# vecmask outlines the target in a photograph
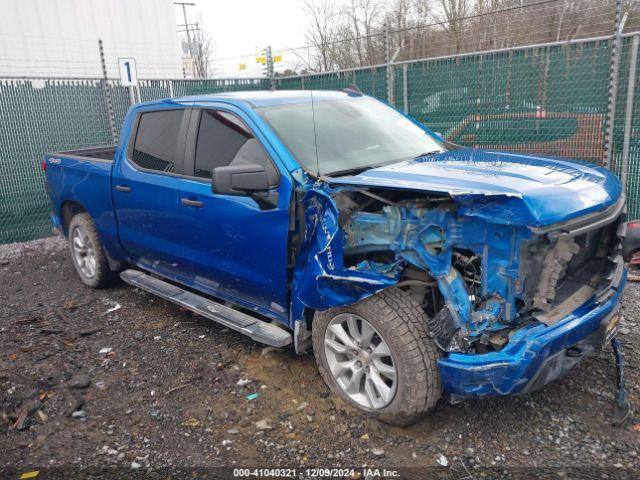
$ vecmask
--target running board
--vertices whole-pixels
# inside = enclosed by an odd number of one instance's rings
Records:
[[[259,342],[275,347],[280,348],[292,343],[292,335],[274,324],[269,323],[186,290],[174,285],[153,277],[140,271],[129,269],[122,272],[120,276],[126,283],[158,296],[190,310],[233,330],[242,333]]]

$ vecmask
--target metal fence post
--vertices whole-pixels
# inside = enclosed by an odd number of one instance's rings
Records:
[[[99,50],[103,76],[103,80],[101,81],[105,98],[106,108],[113,144],[117,142],[117,136],[113,103],[110,90],[108,84],[108,79],[105,59],[102,39],[99,39]]]
[[[391,105],[395,105],[394,92],[394,76],[391,55],[390,32],[389,26],[385,22],[384,28],[385,50],[386,77],[387,81],[387,100]]]
[[[640,43],[640,36],[637,34],[633,36],[632,46],[630,54],[629,70],[627,91],[626,106],[623,143],[622,162],[620,174],[623,187],[626,190],[629,167],[629,154],[633,112],[636,74],[638,50]]]
[[[268,89],[271,91],[275,90],[275,80],[274,65],[271,47],[267,45],[266,52],[266,62],[268,82]]]
[[[408,96],[408,64],[404,63],[406,64],[403,64],[403,111],[408,114],[409,113]]]
[[[613,140],[618,81],[620,49],[621,39],[621,0],[616,0],[615,5],[615,27],[614,36],[612,42],[612,47],[610,61],[609,89],[608,108],[606,120],[606,127],[603,165],[608,168],[611,168],[611,163],[613,147]]]
[[[130,86],[127,87],[129,98],[130,107],[131,106],[133,106],[136,102],[135,100],[134,87]]]

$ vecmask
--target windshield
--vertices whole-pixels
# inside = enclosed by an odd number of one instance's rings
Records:
[[[325,175],[353,170],[364,169],[409,159],[425,154],[444,151],[441,143],[411,121],[387,105],[368,97],[358,97],[341,100],[326,100],[297,104],[291,104],[263,107],[259,111],[301,165],[310,172]]]

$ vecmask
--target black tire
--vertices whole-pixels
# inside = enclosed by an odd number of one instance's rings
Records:
[[[348,403],[368,415],[388,424],[406,426],[416,422],[430,410],[434,408],[442,394],[442,388],[437,363],[440,353],[432,339],[428,335],[426,315],[410,296],[399,289],[392,287],[350,306],[334,308],[316,313],[314,317],[312,334],[315,357],[321,375],[332,391]],[[340,387],[330,370],[325,351],[325,333],[331,320],[341,313],[352,313],[365,319],[376,329],[387,344],[392,353],[396,368],[398,381],[393,399],[386,407],[375,410],[365,408],[352,400]]]
[[[71,220],[68,229],[68,243],[73,264],[80,279],[86,285],[95,289],[103,288],[113,284],[117,279],[117,274],[110,269],[107,258],[97,232],[93,221],[88,213],[84,212],[76,214]],[[74,251],[73,240],[74,232],[79,229],[83,232],[90,243],[95,259],[95,272],[92,276],[84,273],[78,261]]]

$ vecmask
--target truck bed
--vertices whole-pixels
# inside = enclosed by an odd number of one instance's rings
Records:
[[[111,170],[115,164],[114,159],[116,150],[116,146],[100,146],[45,154],[45,164],[47,189],[52,203],[53,225],[58,228],[64,228],[64,209],[67,204],[88,211],[95,223],[103,244],[108,248],[117,243],[117,230],[111,195]]]
[[[107,146],[94,147],[58,152],[48,154],[48,156],[57,156],[71,158],[113,162],[113,160],[115,155],[116,145],[109,145]]]

